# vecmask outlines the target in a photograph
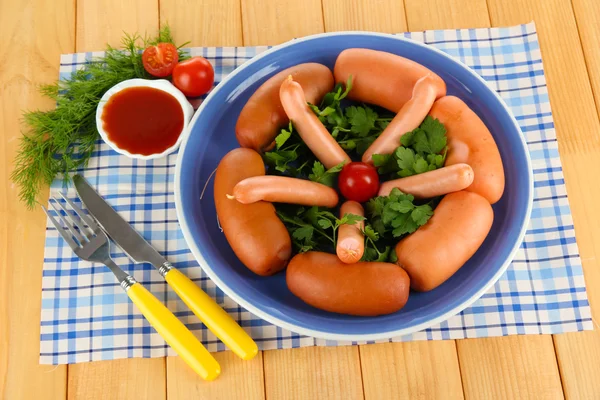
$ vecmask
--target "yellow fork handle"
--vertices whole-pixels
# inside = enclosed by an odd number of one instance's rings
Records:
[[[257,345],[235,320],[208,295],[185,275],[174,267],[165,274],[165,279],[172,288],[201,321],[230,349],[241,358],[245,360],[249,360],[256,356],[258,349]]]
[[[183,323],[178,320],[172,312],[165,307],[162,303],[140,284],[136,282],[126,291],[132,302],[138,307],[144,316],[162,337],[189,366],[201,377],[206,380],[213,380],[219,376],[220,372],[220,365],[197,338],[191,333]]]

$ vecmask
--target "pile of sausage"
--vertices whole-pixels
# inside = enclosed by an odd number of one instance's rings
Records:
[[[488,129],[475,113],[461,99],[446,95],[446,85],[441,78],[425,67],[408,59],[385,52],[363,49],[347,49],[338,56],[333,73],[326,66],[315,63],[300,64],[280,72],[269,79],[253,94],[241,112],[236,127],[236,136],[241,148],[230,151],[221,161],[216,172],[214,192],[217,214],[226,237],[236,255],[254,273],[265,276],[279,272],[287,266],[286,277],[288,288],[306,303],[325,311],[362,316],[373,316],[396,312],[407,303],[410,288],[417,291],[430,291],[445,282],[477,251],[490,231],[494,215],[491,205],[500,199],[504,190],[504,171],[499,151]],[[272,149],[280,128],[292,121],[297,132],[318,159],[328,168],[351,160],[308,106],[307,102],[315,104],[334,87],[335,82],[344,83],[352,78],[352,88],[348,97],[353,100],[377,105],[396,113],[394,119],[364,154],[362,161],[370,164],[373,154],[390,154],[396,149],[403,134],[417,128],[428,114],[439,120],[447,129],[448,151],[444,167],[430,172],[386,182],[381,185],[378,195],[388,195],[395,187],[420,199],[445,195],[428,222],[396,245],[397,264],[378,262],[358,262],[365,251],[362,224],[342,225],[339,230],[336,254],[310,251],[292,256],[292,244],[286,228],[276,214],[272,201],[334,208],[339,202],[338,193],[332,188],[307,180],[267,175],[260,153]],[[340,207],[340,216],[349,213],[364,216],[360,203],[347,201]]]

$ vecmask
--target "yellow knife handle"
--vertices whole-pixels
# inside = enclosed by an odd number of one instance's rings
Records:
[[[201,377],[206,380],[213,380],[219,376],[220,372],[220,365],[216,360],[207,350],[203,345],[169,309],[140,284],[136,283],[129,287],[126,292],[131,300],[140,310],[145,317],[160,335],[191,368]]]
[[[186,276],[178,270],[173,267],[164,275],[165,279],[177,294],[194,313],[216,336],[222,340],[225,345],[241,358],[245,360],[249,360],[256,356],[258,352],[258,347],[251,337],[241,327],[237,322],[206,293]]]

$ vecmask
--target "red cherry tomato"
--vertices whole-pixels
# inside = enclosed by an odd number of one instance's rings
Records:
[[[214,82],[214,71],[212,66],[209,61],[202,57],[193,57],[193,58],[183,61],[176,65],[173,71],[173,84],[188,97],[197,97],[206,93],[211,89]]]
[[[346,199],[356,201],[362,203],[367,201],[378,194],[379,186],[379,176],[376,169],[371,165],[361,162],[352,162],[345,165],[338,178],[338,182],[339,188],[342,194]]]
[[[157,45],[146,48],[142,54],[142,58],[144,69],[150,74],[156,77],[166,77],[170,75],[178,62],[178,54],[177,49],[172,43],[158,43]]]

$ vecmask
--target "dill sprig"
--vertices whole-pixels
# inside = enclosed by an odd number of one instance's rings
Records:
[[[49,111],[30,111],[24,113],[25,129],[15,161],[15,168],[10,179],[20,186],[19,197],[31,209],[37,202],[38,194],[43,187],[48,186],[60,174],[66,183],[70,178],[70,172],[86,165],[94,150],[96,141],[99,137],[95,120],[96,107],[104,93],[117,83],[133,78],[156,79],[145,71],[143,67],[141,53],[147,46],[162,42],[174,43],[169,27],[165,25],[154,38],[143,37],[138,34],[124,34],[121,49],[107,46],[104,58],[91,60],[65,80],[40,87],[40,94],[56,100],[56,108]],[[186,54],[180,49],[183,45],[178,47],[180,60],[186,58]]]

